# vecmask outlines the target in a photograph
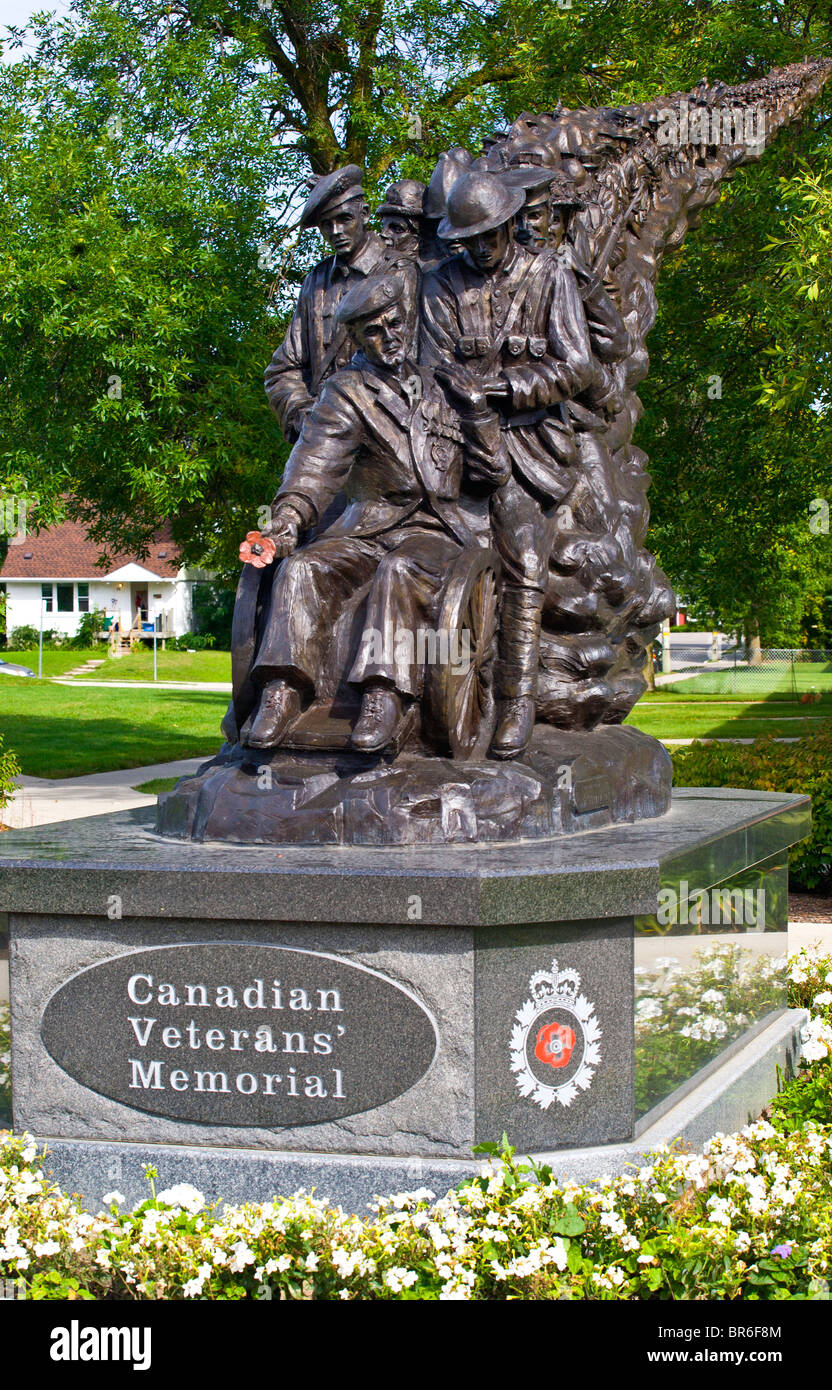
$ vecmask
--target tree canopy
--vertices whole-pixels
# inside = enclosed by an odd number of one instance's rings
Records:
[[[262,393],[262,370],[281,332],[302,276],[322,250],[316,233],[298,233],[297,216],[307,177],[351,160],[365,165],[372,199],[395,177],[426,177],[442,149],[459,142],[477,152],[481,137],[525,111],[634,101],[692,87],[703,76],[732,83],[760,76],[773,66],[830,51],[830,12],[810,0],[551,0],[307,0],[77,0],[67,19],[40,18],[36,44],[0,67],[0,381],[0,484],[38,495],[42,522],[67,506],[112,548],[141,548],[165,515],[190,561],[232,574],[238,539],[273,492],[287,451]],[[832,645],[829,534],[810,526],[812,500],[832,498],[827,373],[830,309],[830,96],[735,181],[662,272],[643,418],[636,439],[651,455],[653,526],[648,541],[679,588],[719,623],[757,625],[764,640]]]

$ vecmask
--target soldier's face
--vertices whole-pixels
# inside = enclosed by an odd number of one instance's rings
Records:
[[[371,363],[390,368],[402,365],[407,355],[408,338],[406,321],[400,305],[394,304],[354,326],[353,336]]]
[[[565,235],[570,209],[555,205],[549,212],[549,244],[555,248],[559,247]]]
[[[504,260],[512,238],[514,226],[514,219],[498,227],[470,238],[466,239],[466,247],[472,260],[479,270],[486,274],[498,268]]]
[[[516,216],[515,239],[537,255],[546,245],[551,231],[551,220],[548,193],[544,192],[542,196],[534,193]]]
[[[356,200],[336,209],[331,213],[321,218],[318,225],[321,232],[336,255],[348,256],[359,248],[365,238],[365,214],[363,205]]]
[[[405,256],[415,256],[419,248],[419,240],[418,229],[412,221],[400,216],[392,215],[383,217],[381,224],[381,237],[389,247]]]

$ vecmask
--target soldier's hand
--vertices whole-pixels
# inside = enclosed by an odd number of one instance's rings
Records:
[[[435,369],[436,376],[455,399],[455,404],[465,413],[474,413],[486,407],[486,397],[482,381],[472,370],[463,366],[444,367],[440,366]]]
[[[298,513],[291,507],[287,505],[278,505],[273,509],[271,521],[263,528],[262,535],[270,537],[275,542],[276,557],[283,558],[290,554],[297,548],[301,524],[301,519]]]

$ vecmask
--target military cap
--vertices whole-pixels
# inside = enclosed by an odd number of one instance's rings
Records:
[[[300,225],[303,229],[317,224],[323,216],[328,215],[343,203],[364,196],[362,185],[363,172],[357,165],[348,165],[318,179],[304,206],[300,220]]]
[[[424,208],[424,216],[433,220],[444,218],[446,214],[447,199],[456,180],[470,169],[472,162],[472,155],[462,147],[454,147],[440,156],[429,183]]]
[[[345,326],[358,320],[365,319],[380,312],[401,299],[404,291],[404,283],[400,276],[392,273],[368,275],[352,287],[338,304],[335,317],[337,326]]]
[[[378,216],[401,216],[411,218],[421,218],[424,214],[424,206],[427,188],[421,181],[405,179],[392,184],[386,189],[385,200],[377,210]]]
[[[463,240],[499,227],[515,215],[523,205],[525,198],[524,189],[508,187],[503,178],[494,173],[470,172],[463,175],[454,184],[448,199],[447,214],[439,224],[438,235],[443,241]]]

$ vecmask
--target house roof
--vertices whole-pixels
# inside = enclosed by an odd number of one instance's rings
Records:
[[[104,549],[88,537],[85,527],[81,523],[68,521],[38,533],[30,533],[19,543],[11,543],[0,571],[0,580],[19,579],[64,579],[101,580],[134,563],[157,579],[175,579],[181,567],[180,551],[170,538],[169,528],[165,525],[155,536],[144,560],[132,554],[115,555],[104,568],[96,565]]]

